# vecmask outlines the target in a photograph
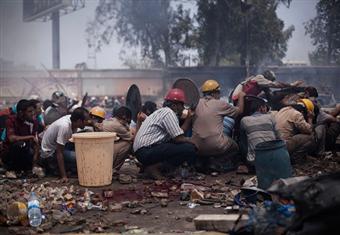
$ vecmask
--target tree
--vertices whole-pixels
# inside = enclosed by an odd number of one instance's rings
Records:
[[[316,17],[312,19],[305,24],[306,34],[310,35],[312,39],[312,44],[317,47],[313,52],[309,54],[309,58],[312,64],[317,65],[326,65],[335,64],[340,65],[340,0],[320,0],[317,4],[316,9],[317,13]]]
[[[234,0],[228,1],[197,0],[197,13],[196,18],[198,23],[198,27],[196,31],[197,35],[197,42],[198,52],[204,65],[215,66],[219,66],[222,59],[230,59],[237,51],[235,42],[236,42],[240,33],[238,27],[241,23],[242,20],[239,11],[235,11],[235,8],[240,8],[239,1]]]
[[[256,66],[264,62],[280,61],[285,55],[287,48],[287,42],[295,28],[291,26],[284,30],[284,22],[278,18],[276,14],[276,10],[279,3],[289,4],[291,0],[254,0],[250,1],[242,0],[197,0],[198,10],[196,18],[198,22],[197,39],[198,49],[201,59],[205,65],[219,66],[221,62],[227,61],[233,63],[244,65],[248,63]],[[234,60],[238,58],[239,63]]]
[[[98,50],[104,44],[109,44],[115,34],[119,41],[124,43],[125,47],[139,47],[143,58],[152,59],[154,67],[163,67],[174,66],[181,62],[183,58],[182,52],[190,47],[190,39],[193,25],[190,16],[190,10],[184,10],[182,5],[178,3],[176,9],[170,4],[170,0],[101,0],[96,10],[96,16],[94,21],[89,26],[88,32],[99,31],[97,39]],[[97,30],[92,30],[94,26]]]

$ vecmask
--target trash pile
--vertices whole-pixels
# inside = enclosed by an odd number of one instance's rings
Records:
[[[72,185],[60,185],[59,180],[51,180],[47,182],[37,183],[37,179],[24,179],[2,180],[0,186],[2,200],[0,203],[0,220],[1,226],[9,226],[10,231],[17,233],[21,233],[20,227],[23,229],[31,224],[28,218],[30,201],[35,201],[35,207],[41,209],[41,216],[39,224],[29,227],[36,232],[44,232],[49,231],[59,225],[67,225],[71,230],[67,232],[82,231],[98,232],[105,231],[110,227],[121,227],[124,231],[134,226],[128,226],[126,221],[120,220],[109,221],[105,220],[105,216],[98,216],[94,218],[88,217],[88,212],[104,215],[108,213],[120,213],[126,211],[132,215],[151,215],[151,211],[153,207],[163,208],[167,208],[169,203],[178,202],[180,206],[189,209],[193,209],[201,205],[209,205],[213,208],[222,208],[233,204],[233,197],[239,192],[227,186],[224,181],[216,179],[212,184],[207,184],[201,174],[194,183],[184,183],[181,179],[160,181],[143,181],[136,184],[132,184],[128,185],[123,188],[115,190],[111,187],[89,189]],[[33,191],[37,199],[29,199]],[[191,223],[193,219],[186,219]],[[85,212],[86,216],[82,216]]]
[[[142,233],[147,232],[141,223],[134,224],[133,219],[143,218],[140,222],[146,219],[159,221],[168,219],[159,214],[162,209],[170,217],[183,223],[191,224],[192,230],[211,230],[236,234],[334,234],[339,216],[340,198],[340,187],[338,183],[340,179],[340,172],[327,175],[308,177],[297,177],[277,180],[266,190],[258,188],[257,177],[211,176],[206,176],[199,174],[185,179],[161,180],[138,180],[137,182],[123,183],[101,188],[86,188],[75,185],[60,185],[59,180],[50,180],[46,183],[36,179],[16,179],[0,181],[0,226],[7,226],[9,231],[15,234],[26,234],[30,232],[51,232],[55,233],[74,232],[121,232]],[[39,208],[41,212],[41,225],[38,218],[38,225],[32,225],[32,216],[28,217],[31,208]],[[33,191],[37,198],[32,197]]]
[[[338,223],[338,218],[340,218],[340,187],[339,183],[340,177],[340,172],[326,175],[311,177],[296,177],[285,179],[281,179],[273,183],[266,191],[255,187],[247,187],[241,188],[241,192],[235,197],[235,203],[244,209],[240,210],[239,217],[235,217],[232,225],[227,230],[224,226],[222,232],[229,232],[233,234],[287,234],[291,235],[312,234],[339,234]],[[221,221],[214,221],[213,218],[206,224],[207,228],[211,227],[211,223],[215,224],[213,228],[218,228]],[[243,214],[247,214],[247,222],[243,222],[242,226],[237,226]],[[202,229],[202,222],[200,218],[196,218],[198,226]]]

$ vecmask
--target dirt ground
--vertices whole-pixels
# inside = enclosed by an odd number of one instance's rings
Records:
[[[231,213],[226,210],[226,206],[233,205],[233,199],[245,181],[254,175],[245,175],[232,172],[216,176],[196,174],[184,180],[179,178],[156,181],[136,178],[137,167],[127,163],[120,172],[131,177],[122,185],[116,177],[111,185],[104,187],[87,189],[94,193],[91,197],[96,199],[93,204],[97,202],[104,207],[105,211],[95,208],[84,210],[76,203],[82,199],[86,188],[79,185],[77,178],[71,178],[69,183],[63,185],[55,178],[31,179],[0,179],[0,191],[2,200],[0,204],[0,234],[29,234],[39,232],[57,233],[78,232],[86,233],[93,232],[114,232],[130,234],[163,233],[188,233],[196,231],[193,219],[199,214],[218,214]],[[25,198],[32,187],[40,187],[45,183],[44,187],[59,188],[67,188],[66,192],[73,185],[71,194],[77,205],[71,214],[61,207],[61,202],[56,208],[48,209],[48,202],[44,202],[45,206],[43,210],[46,218],[38,230],[28,226],[6,225],[6,211],[9,204],[14,201],[21,201],[25,202]],[[300,176],[304,175],[311,176],[338,171],[340,167],[340,157],[319,159],[311,157],[307,157],[294,165],[294,176]],[[193,204],[189,201],[183,200],[187,195],[181,193],[185,187],[191,187],[190,183],[205,194],[205,199]],[[62,211],[62,215],[57,211]]]

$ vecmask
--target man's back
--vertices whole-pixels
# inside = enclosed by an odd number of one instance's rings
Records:
[[[282,139],[286,141],[287,141],[292,137],[297,134],[301,133],[304,134],[308,134],[312,133],[312,126],[308,123],[307,123],[302,114],[302,113],[290,106],[283,108],[277,113],[275,117],[277,125],[277,128],[280,133]]]
[[[177,116],[170,108],[166,107],[157,110],[145,119],[137,133],[135,139],[133,147],[134,152],[143,147],[147,147],[152,145],[166,142],[171,140],[171,139],[183,134],[183,130],[179,126],[179,122]]]
[[[223,117],[228,116],[234,118],[236,117],[238,109],[224,101],[211,98],[201,98],[197,107],[196,106],[195,114],[193,122],[193,135],[201,138],[205,138],[211,136],[223,135]]]
[[[67,142],[72,136],[72,123],[70,119],[71,115],[67,115],[60,118],[54,122],[48,127],[43,136],[41,147],[44,152],[49,152],[54,153],[57,147],[57,144],[65,145]]]
[[[118,137],[124,140],[131,141],[132,138],[131,135],[129,128],[129,126],[124,125],[121,123],[120,123],[118,119],[114,117],[107,120],[104,120],[102,124],[102,131],[109,132],[116,132]]]
[[[248,151],[247,158],[248,161],[254,161],[255,157],[255,148],[257,144],[268,141],[279,139],[279,134],[276,128],[274,117],[270,114],[254,113],[253,115],[242,118],[241,122],[241,138],[247,138]]]

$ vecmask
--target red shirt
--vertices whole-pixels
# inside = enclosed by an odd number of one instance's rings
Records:
[[[6,137],[5,144],[8,145],[9,145],[9,138],[11,135],[22,136],[36,135],[38,129],[38,125],[37,121],[30,122],[21,120],[15,115],[10,115],[6,121]],[[26,141],[27,143],[30,141]]]

